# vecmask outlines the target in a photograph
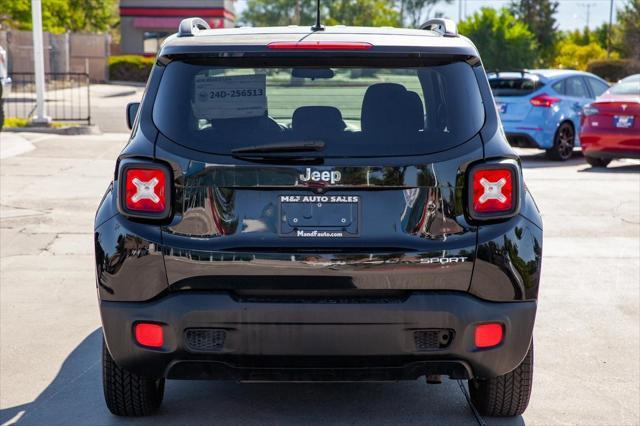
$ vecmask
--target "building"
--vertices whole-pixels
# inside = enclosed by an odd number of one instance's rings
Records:
[[[233,4],[234,0],[120,0],[120,19],[121,42],[120,49],[122,54],[139,54],[154,55],[163,39],[170,34],[177,32],[178,26],[182,19],[195,16],[200,17],[207,21],[212,28],[234,27],[235,17]]]

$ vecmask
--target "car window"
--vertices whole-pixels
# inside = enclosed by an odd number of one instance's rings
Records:
[[[626,82],[624,83],[631,82],[640,82],[640,74],[636,74],[626,77],[619,82]]]
[[[624,80],[619,83],[615,85],[610,89],[609,93],[613,94],[622,95],[636,95],[640,96],[640,80]]]
[[[510,78],[498,76],[488,78],[494,96],[524,96],[537,90],[544,85],[538,78],[528,77]]]
[[[557,93],[561,94],[565,94],[565,80],[561,80],[553,84],[552,87]]]
[[[241,58],[235,66],[194,61],[172,61],[163,74],[153,110],[154,122],[160,132],[177,143],[193,149],[219,154],[228,154],[235,149],[254,145],[306,141],[324,141],[324,156],[380,156],[424,154],[450,148],[471,139],[482,127],[484,120],[484,106],[474,71],[467,62],[456,62],[442,65],[414,66],[391,68],[385,66],[313,65],[313,60],[297,61],[300,65],[293,66],[284,58],[273,58],[274,65],[262,58],[259,66],[243,66]]]
[[[565,94],[568,96],[580,98],[589,98],[590,94],[586,86],[582,77],[570,77],[565,80]]]
[[[609,87],[607,84],[601,81],[594,78],[587,78],[593,94],[597,97],[599,96],[606,91]]]

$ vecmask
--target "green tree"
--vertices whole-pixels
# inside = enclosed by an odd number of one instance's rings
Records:
[[[246,8],[241,17],[241,22],[257,27],[262,26],[269,26],[311,24],[315,21],[316,5],[316,0],[248,0]],[[323,12],[326,13],[326,8],[323,4]]]
[[[399,5],[400,19],[402,24],[406,24],[410,27],[416,28],[428,18],[432,16],[435,6],[439,3],[443,2],[450,5],[454,0],[399,0]]]
[[[68,0],[69,8],[71,12],[69,18],[71,31],[80,31],[99,32],[106,31],[113,27],[119,21],[118,0]]]
[[[118,22],[117,5],[117,0],[42,0],[42,12],[43,30],[54,33],[61,33],[67,31],[79,31],[98,32],[108,30]],[[31,4],[30,0],[0,0],[0,23],[9,27],[24,30],[32,30]]]
[[[558,34],[555,16],[558,6],[558,1],[546,0],[512,0],[510,10],[515,18],[525,23],[534,35],[540,51],[539,61],[542,66],[550,63],[554,55],[554,49],[557,39]]]
[[[622,10],[618,10],[617,19],[620,32],[620,41],[621,49],[625,57],[627,57],[631,59],[640,60],[640,0],[628,0]]]
[[[343,25],[366,26],[398,26],[400,23],[400,12],[393,8],[393,4],[387,0],[333,0],[328,3],[328,17],[322,21],[330,25],[335,25],[339,24]]]
[[[334,0],[321,3],[321,22],[326,25],[334,25],[338,24],[364,26],[396,26],[400,23],[399,12],[393,7],[393,3],[388,0]],[[241,18],[241,22],[254,26],[295,25],[311,25],[315,22],[316,10],[316,0],[248,0],[247,7]]]
[[[561,34],[558,38],[558,43],[569,42],[581,46],[587,45],[591,43],[595,43],[603,46],[605,45],[600,42],[598,32],[592,31],[587,27],[586,27],[581,30],[578,29]]]
[[[531,67],[538,59],[537,43],[534,36],[525,24],[516,20],[506,7],[500,10],[484,7],[466,20],[461,22],[458,27],[460,33],[470,38],[475,44],[482,56],[484,64],[487,69],[507,69]]]
[[[599,60],[606,59],[607,54],[605,49],[597,41],[591,41],[585,44],[579,44],[569,38],[566,38],[558,43],[556,56],[553,65],[560,68],[564,68],[582,70],[586,70],[589,62]],[[613,53],[611,56],[612,59],[617,59],[619,54]]]

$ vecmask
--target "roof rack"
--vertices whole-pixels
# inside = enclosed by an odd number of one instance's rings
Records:
[[[447,37],[457,37],[458,35],[457,26],[455,22],[449,19],[439,18],[432,18],[420,25],[420,29],[425,30],[430,30],[438,33],[442,36]]]
[[[209,25],[206,21],[201,18],[197,17],[192,17],[190,18],[186,18],[181,21],[179,25],[178,33],[177,37],[190,37],[196,35],[199,31],[204,30],[210,29]]]

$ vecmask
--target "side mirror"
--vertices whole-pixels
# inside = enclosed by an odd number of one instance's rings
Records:
[[[128,104],[127,103],[126,112],[126,117],[127,125],[129,129],[132,129],[135,118],[139,108],[140,104],[139,102],[132,102]]]

